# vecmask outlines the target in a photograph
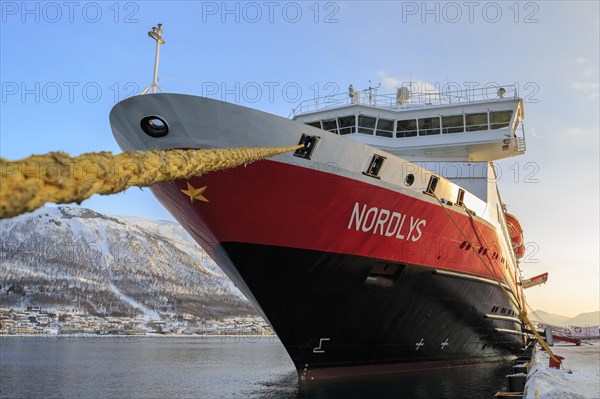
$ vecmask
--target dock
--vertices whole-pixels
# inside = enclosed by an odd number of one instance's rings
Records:
[[[566,399],[570,398],[577,399],[595,399],[600,398],[600,342],[596,340],[589,342],[582,341],[580,345],[556,344],[551,348],[555,354],[564,358],[560,369],[549,367],[550,356],[538,346],[532,355],[529,372],[527,378],[523,395],[523,399],[542,399],[546,398],[559,399]]]

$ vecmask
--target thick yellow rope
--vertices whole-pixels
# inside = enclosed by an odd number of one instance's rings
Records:
[[[42,155],[34,155],[19,161],[10,161],[0,158],[0,219],[12,217],[41,208],[46,202],[61,203],[80,203],[94,194],[113,194],[121,192],[132,186],[145,187],[157,183],[195,176],[248,163],[298,149],[300,146],[280,147],[237,148],[209,150],[174,150],[130,151],[115,155],[109,152],[89,153],[74,157],[61,152],[54,152]]]
[[[516,303],[508,291],[503,285],[499,278],[491,266],[487,264],[487,263],[478,251],[474,251],[488,271],[495,279],[498,285],[510,301],[518,310],[520,319],[529,327],[537,341],[543,347],[553,360],[559,364],[561,364],[561,362],[554,354],[543,338],[539,334],[533,324],[529,319],[527,313],[526,306],[520,306],[520,304]],[[475,247],[462,229],[455,220],[439,198],[435,193],[432,193],[440,205],[467,242],[474,249]],[[474,220],[472,213],[467,208],[467,212],[471,220],[477,235],[485,241]]]
[[[529,328],[532,332],[536,339],[540,344],[547,352],[553,360],[559,364],[563,363],[554,355],[554,354],[544,339],[540,336],[535,327],[528,317],[527,306],[518,306],[519,311],[519,315],[521,319]],[[476,230],[483,239],[486,247],[487,247],[487,243],[485,243],[485,239],[479,230],[474,220],[471,212],[468,212],[470,216],[473,225]],[[521,299],[525,305],[527,305],[522,295],[521,294]]]

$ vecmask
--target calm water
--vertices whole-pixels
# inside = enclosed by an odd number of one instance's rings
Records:
[[[510,373],[512,365],[508,363],[420,372],[408,372],[385,376],[321,382],[299,387],[292,363],[280,342],[272,339],[224,338],[104,338],[63,337],[59,338],[1,337],[0,342],[0,398],[162,398],[166,397],[189,398],[270,398],[274,399],[317,398],[379,398],[436,399],[440,398],[492,399],[497,390],[505,390],[505,375]]]

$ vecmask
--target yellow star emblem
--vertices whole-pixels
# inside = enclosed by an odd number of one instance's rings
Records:
[[[195,199],[196,200],[197,200],[205,202],[209,202],[207,198],[202,195],[205,190],[206,190],[207,186],[195,189],[188,181],[187,183],[187,190],[179,190],[190,197],[191,203],[193,203]]]

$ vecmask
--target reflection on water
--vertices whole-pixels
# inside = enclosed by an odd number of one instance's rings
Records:
[[[512,372],[512,362],[504,362],[483,365],[446,369],[397,373],[380,376],[356,377],[349,379],[312,382],[298,387],[295,373],[284,376],[274,382],[264,384],[265,389],[258,389],[248,396],[258,398],[284,398],[288,399],[297,398],[309,399],[332,398],[376,398],[431,399],[454,398],[458,399],[473,398],[493,398],[496,392],[506,390],[506,375]]]
[[[505,377],[511,370],[511,363],[499,363],[468,367],[403,373],[328,381],[320,381],[298,386],[296,374],[291,361],[280,343],[273,339],[207,338],[71,338],[67,337],[42,339],[27,337],[1,337],[0,342],[0,397],[89,398],[107,398],[122,397],[147,398],[175,396],[181,398],[255,398],[259,399],[332,398],[405,398],[409,399],[476,398],[492,398],[495,392],[505,389]]]

